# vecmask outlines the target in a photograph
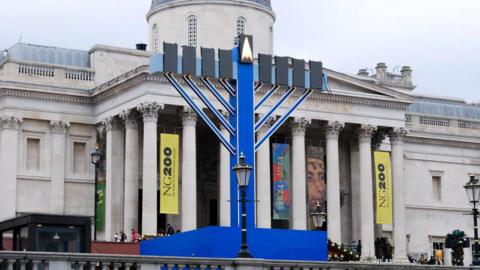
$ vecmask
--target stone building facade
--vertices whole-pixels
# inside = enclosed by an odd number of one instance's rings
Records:
[[[115,232],[138,229],[146,235],[161,232],[169,222],[182,232],[209,225],[229,226],[229,154],[163,77],[148,75],[149,56],[161,51],[163,41],[200,47],[232,48],[238,33],[254,34],[255,52],[272,53],[275,15],[268,0],[154,0],[147,16],[150,32],[149,51],[97,45],[87,51],[81,51],[19,43],[4,52],[0,58],[0,181],[3,191],[0,200],[0,221],[27,213],[44,213],[94,216],[94,169],[90,162],[90,154],[98,144],[105,153],[106,158],[101,179],[106,181],[105,228],[98,231],[99,239],[110,240]],[[463,187],[469,176],[480,174],[480,107],[458,100],[415,95],[411,68],[405,65],[399,74],[388,73],[386,64],[379,62],[373,75],[362,69],[354,76],[325,68],[331,93],[314,93],[269,141],[289,144],[292,149],[292,209],[287,223],[279,225],[272,220],[271,167],[271,145],[267,142],[257,153],[256,162],[257,226],[264,228],[279,227],[303,230],[310,229],[307,202],[306,148],[310,145],[324,148],[327,184],[326,190],[329,236],[335,242],[348,244],[361,239],[363,257],[375,256],[375,238],[386,237],[394,247],[394,260],[403,261],[408,254],[432,253],[434,244],[442,242],[446,234],[455,229],[464,230],[469,236],[473,236],[471,217],[463,214],[470,210]],[[179,215],[158,215],[158,136],[163,132],[181,134],[181,198]],[[394,201],[394,225],[376,225],[374,219],[374,187],[372,171],[372,151],[379,149],[391,152]],[[260,89],[257,93],[258,98],[268,89]],[[278,114],[282,114],[289,107],[280,107]],[[260,111],[265,114],[269,102]],[[276,95],[281,95],[286,89],[280,89]]]

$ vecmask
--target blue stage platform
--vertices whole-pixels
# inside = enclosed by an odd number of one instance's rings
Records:
[[[240,247],[240,229],[227,227],[207,227],[202,229],[176,234],[171,236],[158,238],[141,242],[140,251],[141,255],[162,256],[200,257],[215,258],[235,258]],[[282,260],[327,261],[327,252],[328,246],[326,231],[307,231],[291,230],[269,229],[250,229],[248,232],[248,243],[251,254],[256,258]]]

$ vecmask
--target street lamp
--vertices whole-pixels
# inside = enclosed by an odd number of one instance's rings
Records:
[[[475,240],[472,265],[480,265],[479,255],[478,231],[478,227],[477,218],[479,213],[476,206],[479,202],[480,198],[480,181],[473,176],[470,176],[470,181],[466,183],[464,187],[466,191],[469,201],[473,206],[472,213],[473,211],[474,225],[474,242]]]
[[[320,229],[323,225],[326,219],[327,214],[324,212],[323,212],[319,201],[317,201],[315,211],[311,213],[311,216],[313,220],[316,230],[320,230]]]
[[[247,190],[251,172],[253,168],[245,163],[245,157],[242,152],[239,158],[239,163],[234,166],[233,169],[237,177],[238,186],[240,190],[241,198],[242,215],[241,222],[241,245],[239,253],[237,255],[238,258],[253,258],[248,249],[247,240],[246,215],[246,190]]]
[[[95,168],[95,177],[94,202],[94,223],[93,221],[94,229],[94,241],[98,240],[97,239],[97,228],[96,224],[97,220],[97,208],[98,196],[97,192],[98,180],[98,173],[99,169],[103,162],[103,155],[99,148],[97,144],[95,151],[91,153],[91,163],[94,164]]]

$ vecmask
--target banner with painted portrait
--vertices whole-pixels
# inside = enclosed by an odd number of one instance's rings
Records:
[[[307,193],[308,211],[309,215],[315,211],[316,205],[318,201],[322,208],[322,210],[326,212],[326,183],[324,155],[324,150],[322,147],[310,146],[307,149]]]
[[[289,189],[291,176],[290,153],[290,146],[287,144],[280,144],[272,143],[272,176],[273,180],[272,187],[273,201],[272,199],[273,207],[272,205],[273,213],[273,219],[280,220],[289,220],[290,214],[290,206],[291,208]]]

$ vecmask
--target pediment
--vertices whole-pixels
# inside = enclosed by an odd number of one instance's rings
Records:
[[[333,95],[334,94],[368,98],[395,101],[400,102],[413,103],[414,99],[413,97],[396,90],[384,87],[374,84],[374,81],[370,82],[342,73],[327,69],[324,70],[328,75],[328,81],[330,89]]]

